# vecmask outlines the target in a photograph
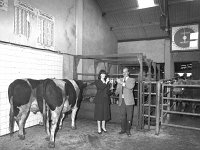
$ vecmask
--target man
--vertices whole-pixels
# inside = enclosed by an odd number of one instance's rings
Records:
[[[121,117],[121,131],[118,133],[121,134],[127,133],[128,136],[131,136],[131,134],[130,132],[133,115],[134,107],[135,103],[133,93],[133,89],[135,85],[135,79],[129,77],[129,72],[128,68],[123,68],[123,78],[119,79],[117,79],[117,83],[118,83],[116,91],[117,96],[119,93],[119,102]]]

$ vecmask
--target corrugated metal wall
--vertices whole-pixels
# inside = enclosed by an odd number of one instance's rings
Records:
[[[10,108],[7,91],[9,84],[14,80],[18,78],[30,78],[34,79],[55,78],[62,78],[63,76],[63,56],[61,55],[49,52],[41,51],[30,48],[17,46],[9,44],[1,44],[0,42],[0,136],[9,133],[9,112]],[[42,114],[38,113],[35,115],[32,113],[30,113],[29,117],[26,122],[26,127],[29,127],[38,124],[41,119],[41,115]],[[16,124],[15,125],[15,131],[19,129],[18,128]]]

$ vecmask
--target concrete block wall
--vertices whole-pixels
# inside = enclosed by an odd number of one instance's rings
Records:
[[[9,114],[10,106],[8,98],[7,90],[10,83],[14,80],[20,78],[45,79],[43,78],[62,78],[63,76],[63,56],[58,54],[53,53],[40,50],[36,50],[31,48],[25,47],[21,47],[9,44],[0,44],[0,98],[0,136],[4,135],[9,133]],[[25,126],[28,127],[38,124],[41,119],[41,115],[42,114],[38,113],[35,115],[32,113],[30,113]],[[16,124],[15,125],[15,131],[19,129],[18,128]]]

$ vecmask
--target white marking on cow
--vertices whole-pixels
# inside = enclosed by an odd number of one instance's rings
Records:
[[[39,108],[38,103],[36,99],[37,98],[33,98],[33,102],[31,104],[30,111],[34,113],[35,115],[39,110]]]
[[[65,92],[65,82],[61,80],[55,79],[51,79],[54,81],[54,84],[55,82],[57,86],[61,88],[62,92]]]
[[[80,90],[78,86],[74,80],[69,80],[72,84],[73,85],[76,92],[76,98],[77,96],[75,107],[77,105],[77,101],[79,96]]]
[[[73,108],[72,109],[71,119],[72,119],[71,125],[72,129],[76,129],[75,120],[76,113],[78,109],[77,104],[77,103],[79,96],[80,90],[78,86],[74,80],[69,80],[73,85],[76,92],[76,102]]]

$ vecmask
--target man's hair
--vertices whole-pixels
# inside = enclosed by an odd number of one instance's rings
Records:
[[[124,67],[123,70],[126,69],[128,73],[128,77],[130,73],[129,74],[129,70],[128,67]]]
[[[124,67],[123,70],[126,69],[129,73],[129,71],[128,67]]]

